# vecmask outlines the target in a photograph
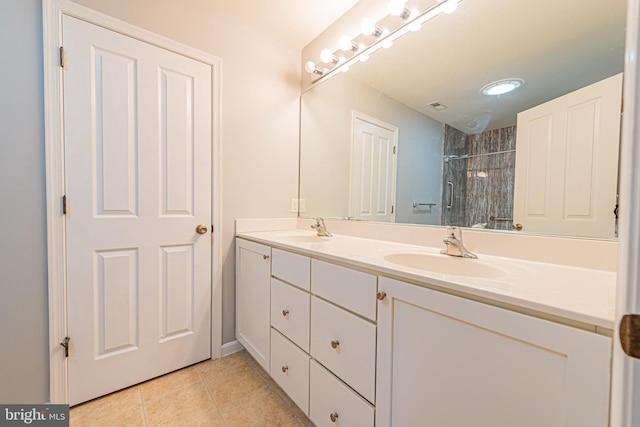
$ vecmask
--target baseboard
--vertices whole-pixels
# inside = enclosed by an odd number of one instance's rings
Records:
[[[223,344],[221,349],[221,353],[222,357],[228,356],[234,353],[244,350],[244,348],[237,339],[228,343]]]

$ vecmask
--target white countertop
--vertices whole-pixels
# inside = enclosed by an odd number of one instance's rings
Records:
[[[562,318],[608,329],[614,329],[616,273],[612,272],[507,258],[477,253],[478,260],[464,259],[438,254],[442,248],[434,248],[340,235],[329,238],[316,236],[314,232],[297,229],[278,231],[240,232],[237,236],[273,246],[373,270],[380,274],[430,285]],[[404,266],[385,260],[385,256],[397,253],[415,253],[444,257],[442,264],[471,263],[491,269],[496,277],[473,277],[447,273],[440,273]]]

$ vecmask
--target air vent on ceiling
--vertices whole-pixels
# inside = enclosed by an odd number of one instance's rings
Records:
[[[428,103],[428,105],[437,111],[441,111],[448,108],[447,106],[437,101],[433,101],[433,102]]]

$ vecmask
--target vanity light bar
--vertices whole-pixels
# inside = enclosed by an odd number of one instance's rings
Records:
[[[315,80],[312,76],[312,83],[316,83],[321,80],[340,71],[346,71],[352,65],[359,61],[366,61],[370,55],[379,49],[391,47],[392,42],[410,31],[416,31],[425,23],[441,13],[451,13],[462,0],[444,0],[420,13],[413,12],[404,6],[405,2],[399,1],[404,8],[397,16],[398,0],[391,0],[389,7],[394,13],[387,14],[400,17],[404,20],[394,31],[379,28],[374,20],[366,19],[363,23],[362,34],[366,36],[373,35],[376,40],[367,47],[358,44],[348,36],[342,36],[339,41],[339,48],[343,51],[351,51],[353,55],[349,58],[339,57],[329,49],[324,49],[321,55],[321,62],[333,65],[331,69],[321,68],[312,61],[308,61],[305,65],[306,71],[315,76]]]

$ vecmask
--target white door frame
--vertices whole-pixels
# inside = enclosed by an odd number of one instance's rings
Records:
[[[624,84],[623,92],[624,106],[620,160],[620,212],[618,254],[616,323],[614,338],[612,380],[612,389],[611,426],[628,427],[640,425],[640,360],[634,359],[625,355],[620,344],[619,333],[620,321],[623,315],[629,313],[640,314],[640,266],[637,261],[640,254],[640,95],[640,66],[638,57],[640,44],[640,0],[627,0],[627,25]]]
[[[221,232],[221,129],[221,73],[222,61],[215,56],[103,14],[68,0],[43,0],[45,147],[48,272],[49,325],[50,394],[50,403],[68,403],[68,382],[67,361],[60,343],[67,335],[65,218],[62,212],[62,199],[65,187],[64,162],[62,69],[60,65],[60,47],[62,43],[62,15],[68,15],[207,64],[211,67],[212,83],[212,213],[211,223],[214,231]],[[222,354],[222,243],[220,235],[214,234],[212,252],[212,305],[211,350],[212,358],[219,358]]]

